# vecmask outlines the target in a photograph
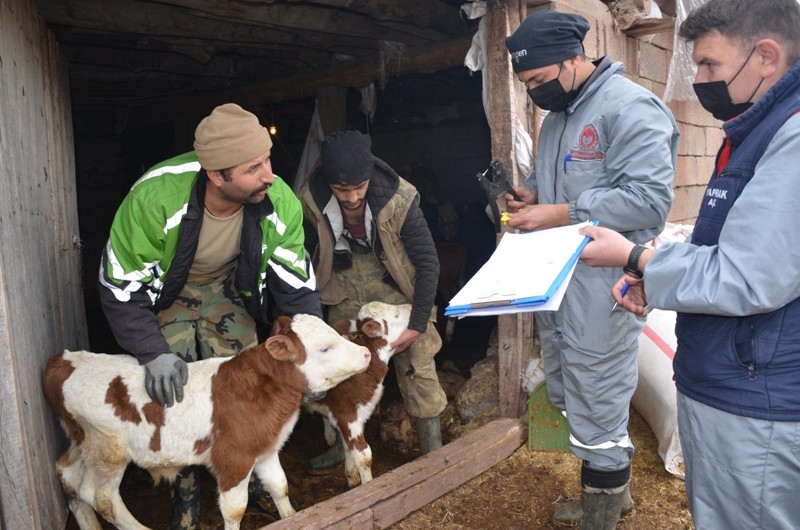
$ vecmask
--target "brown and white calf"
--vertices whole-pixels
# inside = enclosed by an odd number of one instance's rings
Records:
[[[279,317],[280,333],[233,357],[208,359],[188,364],[189,374],[183,401],[167,408],[149,398],[144,387],[145,370],[132,356],[100,354],[82,351],[67,351],[50,359],[43,375],[43,393],[70,438],[70,447],[56,460],[56,469],[74,515],[82,530],[101,528],[93,509],[120,529],[145,529],[128,511],[119,495],[119,485],[129,461],[149,470],[154,479],[173,479],[177,470],[189,465],[206,465],[216,479],[219,493],[219,504],[227,529],[238,529],[248,501],[248,482],[254,470],[274,501],[282,518],[294,513],[288,497],[288,484],[277,454],[294,428],[305,392],[323,392],[369,366],[371,355],[368,348],[350,342],[316,316]]]
[[[306,404],[308,410],[321,413],[326,419],[326,437],[331,444],[335,438],[328,431],[332,425],[339,431],[345,454],[345,472],[349,487],[365,484],[372,479],[371,467],[372,457],[371,449],[364,436],[364,427],[381,398],[383,391],[383,381],[388,370],[388,362],[395,351],[390,347],[408,327],[411,309],[411,304],[393,305],[378,302],[371,302],[362,307],[358,315],[358,321],[351,324],[351,329],[342,329],[340,323],[335,326],[343,332],[351,332],[346,336],[354,343],[368,347],[372,355],[370,364],[366,371],[354,375],[329,390],[323,399]]]

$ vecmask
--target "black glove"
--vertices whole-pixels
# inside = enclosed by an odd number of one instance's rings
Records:
[[[173,353],[163,353],[145,364],[145,388],[150,398],[157,401],[162,405],[169,407],[173,405],[175,401],[181,402],[183,398],[183,386],[188,382],[188,368],[186,363]]]

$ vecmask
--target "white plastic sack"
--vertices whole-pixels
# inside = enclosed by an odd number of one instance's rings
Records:
[[[518,116],[514,114],[515,136],[515,145],[516,161],[522,182],[533,172],[533,164],[532,153],[533,149],[532,140],[529,134],[525,129]]]
[[[654,239],[653,246],[657,248],[666,243],[673,242],[683,242],[689,239],[693,230],[693,225],[667,223],[664,230]]]
[[[677,347],[677,339],[675,333],[676,311],[652,310],[648,315],[644,330],[638,340],[638,357],[639,381],[631,403],[650,426],[658,441],[658,450],[667,471],[679,478],[685,478],[682,469],[683,459],[678,430],[677,413],[677,393],[673,377],[672,361]],[[693,229],[692,225],[667,223],[661,234],[654,239],[653,246],[657,248],[666,243],[683,242],[689,239]]]
[[[676,390],[673,378],[672,360],[677,344],[674,328],[677,314],[673,311],[654,310],[649,313],[645,328],[638,340],[639,351],[638,356],[639,380],[632,401],[632,405],[648,424],[658,440],[658,452],[664,462],[666,470],[678,478],[685,478],[682,469],[683,459],[678,432]]]
[[[530,395],[540,384],[545,382],[546,376],[541,357],[537,356],[529,361],[521,376],[521,385],[526,394]]]

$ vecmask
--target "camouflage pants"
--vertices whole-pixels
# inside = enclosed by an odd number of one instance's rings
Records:
[[[156,314],[162,333],[173,352],[187,362],[214,357],[232,356],[257,343],[255,321],[245,310],[233,285],[234,271],[207,284],[187,282],[172,305]],[[171,492],[173,500],[173,518],[170,529],[193,530],[198,526],[199,478],[197,465],[181,469],[177,476]]]
[[[434,358],[443,344],[433,321],[429,321],[426,329],[408,349],[393,356],[393,361],[399,387],[407,412],[414,418],[431,418],[439,415],[447,405],[447,398],[439,382]],[[355,319],[362,305],[372,301],[379,301],[392,304],[402,304],[410,302],[406,296],[396,289],[383,281],[384,271],[373,254],[361,254],[353,252],[353,266],[347,270],[336,272],[337,279],[349,297],[339,304],[328,307],[328,320],[331,324],[343,319]]]
[[[173,304],[157,314],[162,332],[173,352],[187,362],[214,357],[231,356],[257,343],[256,327],[253,319],[246,311],[242,304],[233,284],[234,272],[219,278],[208,284],[186,283]]]

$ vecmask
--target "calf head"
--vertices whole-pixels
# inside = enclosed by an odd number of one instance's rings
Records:
[[[358,317],[359,322],[369,319],[373,320],[380,324],[380,331],[371,329],[369,335],[373,337],[381,335],[390,345],[396,341],[408,327],[411,310],[411,304],[406,304],[394,305],[375,301],[366,304],[359,310]]]
[[[267,339],[265,345],[269,353],[276,359],[293,362],[305,376],[308,382],[308,391],[313,392],[324,392],[353,375],[363,371],[369,366],[371,354],[366,347],[352,343],[318,317],[307,314],[299,314],[291,318],[284,316],[278,318],[280,330],[278,334]]]

